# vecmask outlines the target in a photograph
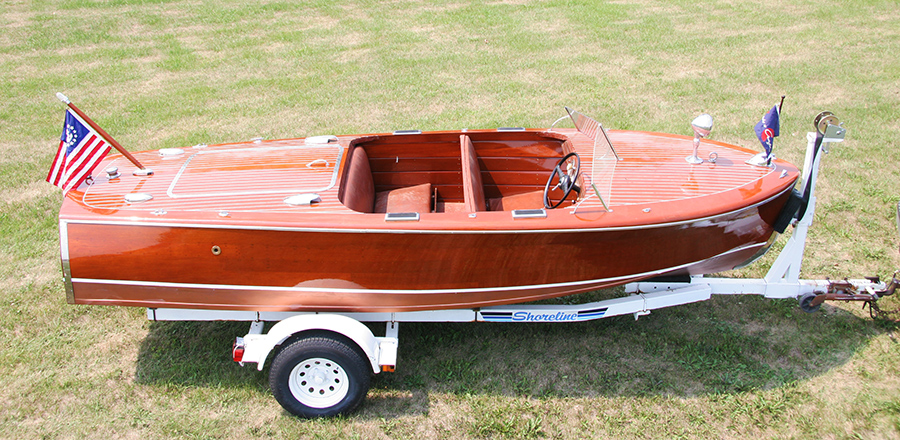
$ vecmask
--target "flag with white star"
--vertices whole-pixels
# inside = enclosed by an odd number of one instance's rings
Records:
[[[61,188],[66,192],[80,185],[91,173],[111,148],[106,141],[79,118],[71,110],[67,110],[62,134],[58,151],[46,181]]]

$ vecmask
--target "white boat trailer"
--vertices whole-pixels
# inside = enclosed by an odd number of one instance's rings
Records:
[[[624,289],[630,296],[576,305],[513,305],[466,309],[386,313],[309,313],[168,309],[148,309],[148,319],[158,321],[201,321],[222,320],[251,322],[249,332],[236,340],[233,349],[233,359],[241,364],[255,363],[260,371],[274,351],[269,383],[277,400],[291,413],[305,417],[330,416],[350,412],[362,401],[368,389],[371,374],[394,370],[396,364],[400,322],[576,322],[632,314],[636,319],[657,309],[708,300],[713,295],[761,295],[767,298],[800,298],[801,307],[808,312],[815,311],[827,295],[853,295],[863,291],[867,299],[892,294],[897,284],[896,276],[889,287],[876,279],[848,280],[800,280],[799,276],[808,228],[812,223],[815,204],[814,188],[822,152],[827,153],[829,144],[843,141],[845,131],[831,114],[822,113],[816,120],[818,133],[809,133],[802,191],[795,191],[793,203],[801,204],[799,219],[793,219],[794,229],[789,240],[766,275],[760,279],[715,278],[696,276],[673,282],[650,281],[627,284]],[[385,336],[376,336],[362,322],[386,322]],[[276,322],[267,333],[263,333],[265,322]]]

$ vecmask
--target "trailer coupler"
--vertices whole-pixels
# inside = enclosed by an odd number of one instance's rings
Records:
[[[880,309],[876,301],[883,297],[893,295],[900,284],[898,278],[899,270],[893,274],[891,282],[882,290],[875,290],[871,284],[880,284],[880,279],[876,277],[866,278],[872,283],[861,289],[855,284],[845,279],[840,281],[829,281],[825,292],[814,292],[803,295],[800,299],[800,305],[803,310],[809,313],[817,311],[822,304],[827,301],[863,302],[863,308],[869,307],[870,316],[874,319],[880,317],[884,319],[895,320],[900,319],[900,309],[888,311]]]

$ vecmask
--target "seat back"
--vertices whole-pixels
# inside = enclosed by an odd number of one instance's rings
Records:
[[[350,159],[347,170],[348,175],[344,183],[342,202],[346,207],[355,211],[367,213],[372,213],[374,208],[375,194],[374,182],[367,154],[362,147],[357,146],[353,148],[350,154]]]
[[[462,167],[463,193],[465,206],[465,210],[469,212],[486,211],[487,209],[481,175],[480,169],[474,147],[470,138],[466,135],[460,135]]]

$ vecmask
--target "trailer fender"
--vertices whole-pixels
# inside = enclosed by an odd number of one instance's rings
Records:
[[[266,360],[274,348],[292,336],[301,332],[312,330],[321,330],[330,331],[347,337],[360,348],[370,362],[371,367],[375,373],[380,372],[379,357],[379,341],[367,327],[357,320],[342,315],[322,314],[298,315],[280,321],[273,326],[267,334],[248,334],[243,338],[245,347],[242,362],[256,362],[258,370],[262,370]]]

